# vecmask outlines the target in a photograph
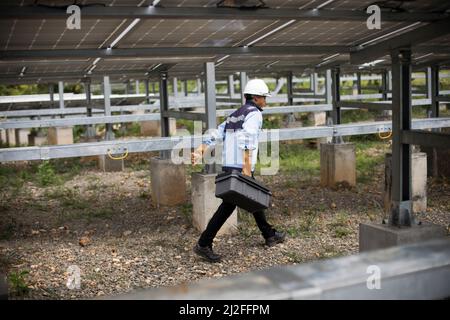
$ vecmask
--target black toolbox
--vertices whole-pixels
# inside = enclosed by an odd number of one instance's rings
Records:
[[[216,185],[216,189],[215,193],[216,197],[220,198],[227,202],[232,203],[249,212],[254,212],[268,208],[269,206],[272,194],[269,189],[251,177],[244,175],[238,171],[233,171],[229,172],[225,172],[218,175],[215,180]]]

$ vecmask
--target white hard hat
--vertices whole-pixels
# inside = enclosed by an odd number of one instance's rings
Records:
[[[259,79],[251,79],[246,85],[244,90],[244,94],[248,94],[260,96],[270,97],[269,89],[265,82],[263,80]]]

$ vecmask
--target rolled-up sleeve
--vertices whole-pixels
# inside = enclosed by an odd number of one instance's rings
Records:
[[[256,149],[258,145],[258,141],[259,133],[261,129],[262,125],[262,114],[259,112],[252,112],[247,115],[243,125],[243,129],[237,133],[237,137],[238,147],[243,150],[252,150]]]
[[[211,130],[209,138],[203,140],[203,144],[205,144],[209,146],[214,146],[216,143],[216,141],[224,138],[226,121],[224,121],[219,125],[217,129],[213,130]]]

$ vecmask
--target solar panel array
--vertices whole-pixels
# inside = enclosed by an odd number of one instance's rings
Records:
[[[237,15],[232,19],[141,19],[113,48],[212,47],[238,47],[250,44],[257,47],[272,46],[288,46],[335,45],[352,47],[411,25],[412,21],[382,22],[382,30],[368,30],[365,21],[317,21],[303,20],[293,21],[286,25],[287,20],[243,20]],[[241,71],[257,74],[283,72],[291,70],[298,71],[319,66],[334,53],[282,55],[233,55],[229,56],[209,54],[203,55],[190,55],[188,51],[180,56],[145,56],[121,58],[79,58],[73,57],[38,59],[32,58],[9,60],[0,60],[0,80],[20,79],[19,75],[25,69],[26,78],[43,81],[50,79],[81,79],[85,77],[108,75],[120,78],[145,78],[148,71],[161,63],[170,65],[170,75],[190,78],[202,75],[204,61],[216,61],[216,70],[219,75]],[[23,51],[65,49],[73,50],[82,49],[99,49],[106,48],[132,23],[134,19],[94,19],[82,18],[82,26],[80,30],[71,30],[67,28],[65,19],[1,19],[0,24],[0,51],[18,50]],[[266,6],[273,9],[311,9],[324,7],[328,10],[364,10],[374,0],[264,0]],[[448,10],[450,5],[449,1],[378,1],[377,4],[400,6],[397,10],[420,10],[430,12]],[[435,59],[446,60],[449,56],[425,51],[431,45],[448,46],[450,42],[450,36],[445,36],[420,45],[424,49],[413,56],[420,63]],[[154,0],[83,0],[76,3],[83,6],[150,6]],[[219,0],[160,0],[159,5],[166,8],[216,7]],[[57,6],[64,7],[74,4],[74,0],[60,1],[31,0],[13,1],[1,1],[0,6]],[[339,54],[329,61],[344,65],[348,64],[349,54]],[[259,4],[261,1],[249,1],[235,0],[246,5]],[[384,63],[389,64],[389,57],[383,57]]]

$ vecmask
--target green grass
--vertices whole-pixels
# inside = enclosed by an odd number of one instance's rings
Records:
[[[286,144],[280,143],[280,170],[285,173],[296,173],[302,176],[308,176],[306,177],[317,175],[320,173],[320,152],[316,149],[312,149],[308,148],[301,144]]]
[[[348,226],[348,222],[349,218],[348,214],[345,212],[341,211],[335,216],[333,220],[329,225],[329,226],[333,231],[335,237],[340,238],[346,237],[348,235],[352,232]]]
[[[356,159],[357,181],[359,183],[366,183],[372,180],[376,174],[378,166],[384,163],[385,154],[389,149],[388,144],[372,141],[368,141],[364,142],[356,142]],[[372,151],[369,154],[369,149]]]

